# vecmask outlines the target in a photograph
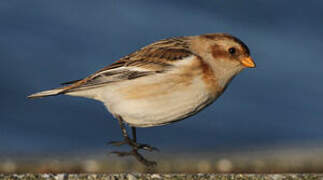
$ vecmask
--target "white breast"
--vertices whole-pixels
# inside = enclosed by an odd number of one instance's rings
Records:
[[[160,125],[169,123],[189,116],[197,112],[211,102],[211,97],[207,91],[201,77],[196,77],[188,84],[172,79],[165,79],[162,74],[160,77],[146,77],[151,79],[146,79],[144,82],[141,77],[138,80],[125,83],[118,87],[107,87],[106,92],[102,98],[102,100],[111,113],[120,115],[126,122],[134,126],[143,127]],[[155,83],[148,83],[153,82]]]

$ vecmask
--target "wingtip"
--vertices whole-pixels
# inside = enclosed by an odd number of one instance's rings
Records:
[[[33,94],[28,96],[25,98],[30,99],[36,99],[38,97],[33,95],[35,94]]]
[[[50,96],[55,96],[61,94],[64,90],[60,88],[59,89],[55,89],[44,91],[43,91],[29,95],[29,96],[26,97],[29,99],[33,99],[45,97]]]
[[[32,94],[26,97],[28,99],[35,99],[44,97],[46,97],[38,94],[40,93],[35,93],[33,94]]]

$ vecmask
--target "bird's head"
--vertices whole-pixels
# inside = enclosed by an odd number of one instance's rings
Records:
[[[220,33],[215,33],[213,34],[206,34],[198,36],[193,36],[191,42],[191,47],[192,51],[202,59],[211,69],[214,76],[217,80],[219,85],[222,87],[226,87],[228,82],[230,82],[233,77],[245,68],[253,68],[256,66],[252,58],[251,58],[249,49],[246,44],[237,38],[228,34]]]
[[[193,48],[197,53],[199,55],[211,64],[215,64],[223,68],[230,67],[234,67],[243,69],[244,68],[253,68],[256,66],[253,60],[250,55],[250,51],[246,44],[239,39],[235,37],[228,34],[220,33],[215,33],[213,34],[206,34],[199,36],[195,37],[192,44]]]

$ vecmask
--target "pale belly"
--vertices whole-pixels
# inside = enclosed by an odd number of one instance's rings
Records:
[[[184,81],[180,79],[173,79],[170,81],[160,81],[157,79],[148,80],[144,82],[140,80],[113,86],[107,86],[105,90],[101,94],[99,100],[103,101],[107,108],[112,114],[121,116],[125,122],[133,126],[140,127],[145,127],[162,125],[177,121],[194,114],[212,102],[214,99],[207,90],[201,78],[194,78],[188,83],[184,83]]]

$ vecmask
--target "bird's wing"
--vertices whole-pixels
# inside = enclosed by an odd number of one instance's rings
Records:
[[[159,73],[163,73],[169,70],[171,70],[175,63],[182,60],[190,56],[194,56],[194,54],[190,51],[189,46],[189,40],[185,37],[181,37],[179,38],[174,38],[158,41],[147,46],[124,57],[112,64],[101,69],[95,73],[81,80],[76,81],[72,81],[69,86],[64,87],[66,92],[70,91],[74,91],[86,88],[91,88],[99,86],[104,84],[121,81],[134,79]]]

